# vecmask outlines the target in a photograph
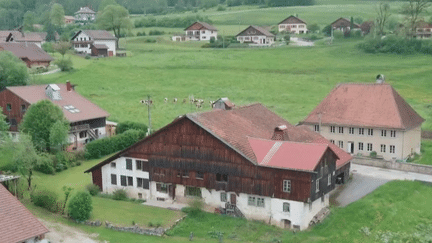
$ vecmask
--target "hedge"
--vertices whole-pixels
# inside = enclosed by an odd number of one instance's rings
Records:
[[[92,141],[86,145],[86,150],[85,155],[86,159],[96,159],[101,157],[124,149],[132,145],[145,137],[146,132],[141,130],[129,130],[125,132],[116,136]]]
[[[148,128],[146,124],[136,122],[132,122],[129,121],[125,122],[118,123],[116,130],[116,134],[121,134],[129,130],[136,130],[143,131],[147,132]]]
[[[384,53],[407,54],[414,54],[419,53],[428,54],[432,54],[432,40],[407,39],[395,36],[389,36],[381,38],[374,38],[368,39],[358,45],[358,48],[368,53]]]

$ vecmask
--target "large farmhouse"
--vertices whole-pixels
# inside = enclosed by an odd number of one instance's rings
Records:
[[[337,29],[343,31],[349,31],[351,27],[351,22],[349,19],[341,17],[332,23],[331,24],[331,25],[333,29]],[[353,29],[360,29],[360,25],[353,23]]]
[[[69,141],[75,150],[89,141],[97,138],[105,137],[106,133],[106,119],[109,115],[108,113],[80,95],[74,90],[74,86],[68,82],[64,84],[36,85],[28,86],[16,86],[6,87],[0,94],[0,106],[10,125],[10,130],[12,137],[16,137],[18,132],[18,126],[29,106],[41,100],[47,99],[61,108],[66,118],[70,123],[71,129],[69,137]]]
[[[387,160],[403,160],[415,153],[420,153],[421,139],[421,124],[425,121],[415,111],[398,93],[392,86],[380,80],[378,83],[350,83],[338,85],[301,123],[310,127],[320,134],[351,154],[367,155],[368,157],[374,150],[380,158],[381,157]]]
[[[35,67],[48,67],[53,59],[49,54],[35,44],[29,43],[22,43],[9,42],[5,43],[0,43],[0,51],[9,51],[24,62],[25,62],[28,68]]]
[[[278,24],[278,28],[279,32],[281,32],[285,31],[289,33],[301,34],[306,33],[307,33],[308,29],[307,28],[307,23],[303,20],[299,18],[292,15],[282,21]]]
[[[333,145],[322,137],[305,127],[295,127],[260,104],[253,104],[245,107],[221,106],[225,109],[217,109],[207,112],[188,114],[177,118],[170,124],[130,147],[110,157],[85,172],[92,172],[93,183],[97,185],[106,193],[111,193],[117,189],[126,189],[129,197],[155,200],[185,202],[191,198],[200,198],[207,204],[215,208],[253,219],[264,220],[280,227],[303,229],[307,228],[312,218],[329,205],[329,192],[335,188],[338,168],[349,168],[351,156]]]
[[[217,29],[213,26],[207,23],[203,22],[196,22],[191,25],[185,29],[186,39],[187,40],[195,40],[200,41],[204,40],[210,41],[213,37],[216,41],[217,39]]]
[[[88,7],[81,7],[79,11],[75,12],[74,16],[74,20],[77,22],[85,23],[94,21],[96,18],[96,12],[91,9]]]
[[[275,35],[274,35],[267,30],[261,27],[251,25],[244,30],[235,36],[240,43],[249,43],[250,45],[261,46],[268,46],[272,45],[275,41]]]
[[[103,30],[81,30],[74,35],[71,40],[73,47],[78,53],[83,53],[90,54],[93,56],[116,56],[116,44],[117,38],[107,31]]]

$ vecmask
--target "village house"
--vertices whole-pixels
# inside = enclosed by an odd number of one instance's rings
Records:
[[[88,7],[81,7],[79,11],[75,12],[74,17],[74,21],[82,23],[95,21],[96,17],[96,12],[91,9]]]
[[[88,142],[95,139],[106,137],[106,119],[110,114],[80,95],[75,91],[74,86],[69,81],[64,84],[37,85],[21,86],[14,86],[6,87],[0,94],[0,106],[10,125],[10,131],[12,138],[17,137],[18,133],[18,126],[22,119],[25,113],[32,104],[42,100],[49,100],[56,105],[61,108],[65,117],[70,123],[71,130],[70,131],[69,140],[72,149],[79,149]]]
[[[6,43],[0,43],[0,51],[9,51],[24,62],[25,62],[28,68],[35,67],[48,67],[53,59],[51,56],[42,49],[36,45],[32,43],[24,43],[8,42]]]
[[[348,83],[339,85],[328,94],[328,96],[300,123],[308,126],[312,129],[351,154],[358,155],[369,156],[372,152],[376,152],[378,157],[381,157],[386,160],[404,160],[411,156],[415,153],[419,154],[421,145],[421,126],[424,121],[415,111],[398,93],[391,85],[384,82],[380,74],[377,83]]]
[[[420,21],[417,26],[416,31],[414,34],[414,37],[419,38],[430,38],[432,34],[432,24],[424,21]]]
[[[12,31],[0,31],[0,43],[8,42],[21,43],[34,44],[41,48],[42,44],[44,43],[45,39],[42,38],[38,32],[28,32],[24,33],[16,30]]]
[[[344,18],[342,17],[331,23],[332,28],[335,29],[340,30],[346,32],[344,31],[349,31],[351,27],[351,22],[348,18]],[[360,25],[355,23],[353,23],[353,29],[360,29]]]
[[[241,32],[235,36],[240,43],[249,43],[249,45],[254,46],[268,46],[272,45],[275,41],[275,35],[274,35],[267,30],[261,27],[251,25]]]
[[[64,16],[64,19],[65,25],[74,24],[75,22],[75,17],[73,16]]]
[[[72,37],[71,41],[72,45],[76,52],[81,53],[91,54],[93,56],[101,56],[110,57],[116,55],[116,46],[117,38],[107,31],[103,30],[80,30]]]
[[[185,40],[206,41],[210,41],[213,37],[216,41],[217,39],[217,29],[213,26],[207,23],[203,22],[196,22],[191,25],[185,29]],[[174,37],[173,35],[173,40],[178,41],[182,41],[182,35],[175,35]]]
[[[50,231],[41,223],[37,219],[23,204],[8,191],[2,183],[5,183],[9,178],[14,176],[8,176],[0,175],[0,228],[1,242],[8,243],[35,243],[39,242],[45,238],[45,234]]]
[[[173,202],[186,202],[192,199],[201,199],[208,205],[227,213],[252,219],[263,220],[279,227],[299,229],[307,228],[314,216],[329,206],[329,192],[335,188],[338,169],[349,169],[351,156],[311,130],[307,127],[295,127],[259,103],[237,108],[230,102],[221,99],[212,111],[188,114],[178,117],[171,123],[128,148],[110,157],[86,171],[92,173],[93,183],[101,188],[104,193],[111,193],[118,189],[126,189],[128,197]]]
[[[308,31],[307,27],[307,23],[303,20],[299,18],[292,15],[290,16],[278,24],[278,28],[279,32],[284,32],[299,34],[307,33]]]

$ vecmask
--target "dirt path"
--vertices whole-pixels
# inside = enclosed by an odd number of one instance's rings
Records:
[[[48,221],[40,218],[37,219],[42,222],[50,231],[45,237],[52,243],[78,243],[76,242],[83,243],[99,243],[99,241],[92,239],[97,237],[97,235],[90,235],[80,230],[57,222]]]

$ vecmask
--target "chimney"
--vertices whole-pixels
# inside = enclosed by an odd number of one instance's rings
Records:
[[[229,100],[229,99],[225,97],[226,98],[221,98],[214,102],[213,105],[213,109],[217,109],[230,110],[236,106]]]
[[[74,90],[73,84],[72,86],[69,80],[67,80],[66,83],[67,91],[71,91]]]
[[[382,74],[378,74],[376,78],[376,83],[379,84],[383,84],[385,81],[385,76]]]
[[[280,125],[275,128],[274,131],[273,135],[271,139],[274,140],[284,141],[288,141],[287,125]]]

